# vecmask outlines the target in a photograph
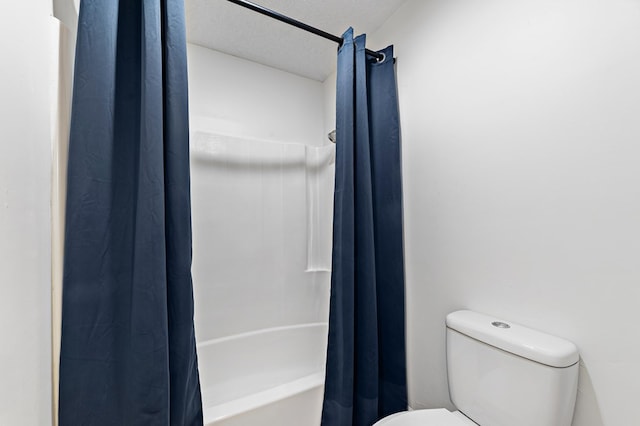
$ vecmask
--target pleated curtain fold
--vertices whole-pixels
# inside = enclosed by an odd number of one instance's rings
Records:
[[[393,47],[382,49],[385,59],[379,62],[365,54],[366,37],[362,35],[354,39],[350,28],[344,35],[344,42],[338,53],[336,137],[337,141],[331,293],[326,379],[322,419],[322,426],[369,426],[384,416],[407,409],[407,396],[405,348],[405,302],[400,141],[399,119]]]
[[[191,275],[191,229],[187,74],[184,5],[182,0],[82,0],[80,8],[76,53],[68,168],[60,374],[59,425],[64,426],[95,425],[203,425],[193,320],[194,308]]]

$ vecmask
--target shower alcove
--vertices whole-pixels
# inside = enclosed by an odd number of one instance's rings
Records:
[[[189,45],[191,130],[191,154],[195,319],[205,424],[218,426],[274,424],[315,426],[320,422],[327,330],[330,270],[334,160],[335,148],[322,134],[322,95],[320,83],[197,46]]]

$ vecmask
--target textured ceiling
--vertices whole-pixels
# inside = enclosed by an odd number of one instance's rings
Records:
[[[186,0],[187,36],[189,42],[290,72],[322,82],[335,69],[337,44],[254,12],[224,0]],[[370,33],[375,31],[405,0],[254,0],[258,4],[331,33],[340,36],[350,25],[359,33]]]

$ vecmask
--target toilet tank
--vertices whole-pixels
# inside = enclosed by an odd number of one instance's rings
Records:
[[[447,331],[447,368],[451,400],[462,413],[481,426],[570,426],[572,421],[577,389],[579,355],[576,346],[569,341],[489,316],[470,311],[459,311],[449,314],[446,319]]]

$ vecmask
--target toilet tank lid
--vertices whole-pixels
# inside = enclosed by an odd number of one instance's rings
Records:
[[[508,352],[548,366],[562,368],[572,366],[580,360],[577,348],[572,342],[558,337],[534,330],[529,328],[509,321],[467,310],[450,313],[446,318],[447,327],[474,339]]]

